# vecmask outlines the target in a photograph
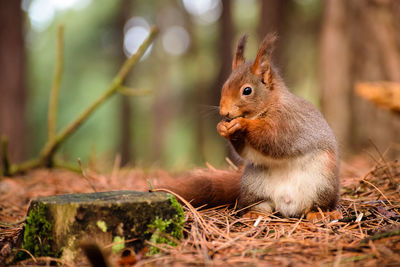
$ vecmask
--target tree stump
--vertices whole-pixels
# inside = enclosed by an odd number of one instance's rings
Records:
[[[45,256],[60,257],[64,260],[71,262],[81,256],[80,245],[82,241],[96,242],[102,248],[112,248],[112,251],[117,252],[126,246],[133,247],[136,251],[142,248],[145,240],[149,239],[155,243],[159,241],[173,245],[175,241],[182,237],[182,228],[184,220],[184,214],[182,208],[173,195],[161,192],[146,193],[131,191],[113,191],[109,192],[82,194],[71,194],[37,198],[31,202],[24,228],[24,239],[22,247],[27,250],[35,256]]]

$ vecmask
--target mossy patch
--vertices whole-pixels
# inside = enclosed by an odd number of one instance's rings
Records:
[[[121,251],[121,250],[125,248],[125,239],[124,237],[116,236],[115,236],[113,240],[114,245],[112,247],[112,251],[113,253],[117,253]]]
[[[168,197],[167,197],[170,202],[172,206],[177,212],[177,213],[174,218],[177,224],[181,226],[180,227],[181,231],[184,224],[185,214],[182,207],[175,197],[171,194],[168,194]]]
[[[183,237],[183,228],[185,217],[185,215],[182,207],[176,199],[172,194],[168,194],[168,198],[172,206],[176,211],[176,213],[172,219],[162,219],[158,217],[150,224],[149,223],[147,232],[152,233],[149,242],[156,244],[167,244],[172,246],[176,246],[178,241]],[[151,255],[159,253],[161,251],[157,248],[153,246],[150,249],[148,254]]]
[[[131,191],[106,192],[85,194],[72,194],[44,197],[32,200],[28,213],[23,247],[36,257],[45,256],[62,256],[63,260],[73,262],[76,257],[80,257],[79,242],[84,239],[93,238],[101,245],[106,245],[114,241],[113,251],[118,251],[127,246],[131,247],[136,251],[141,251],[145,241],[151,238],[153,243],[168,243],[175,246],[182,237],[182,228],[185,216],[182,208],[173,195],[162,192],[147,193]],[[25,258],[29,255],[21,250],[19,254]],[[135,240],[128,242],[123,240]]]
[[[32,255],[36,257],[45,256],[58,256],[59,253],[53,253],[51,249],[51,244],[53,240],[52,235],[52,231],[53,225],[48,221],[47,217],[48,211],[45,205],[40,204],[30,210],[29,214],[26,218],[26,222],[24,228],[24,238],[22,248],[28,250]],[[27,258],[29,255],[25,252],[20,251],[16,256],[16,260],[21,260]]]
[[[96,223],[96,224],[104,233],[107,232],[107,227],[106,223],[102,220],[98,220]]]

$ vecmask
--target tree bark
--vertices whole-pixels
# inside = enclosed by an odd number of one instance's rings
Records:
[[[285,20],[287,13],[288,0],[260,0],[260,8],[261,12],[259,21],[258,26],[258,35],[261,41],[269,33],[277,33],[279,37],[278,42],[281,43],[284,36]],[[281,65],[283,45],[276,45],[275,50],[273,54],[273,61]]]
[[[231,0],[221,0],[223,8],[221,16],[218,23],[219,38],[218,43],[218,53],[219,57],[216,62],[220,63],[220,67],[214,86],[210,88],[209,97],[209,104],[217,106],[219,105],[220,95],[221,90],[224,83],[228,77],[231,72],[232,60],[233,48],[232,50],[234,32],[231,11]]]
[[[172,60],[171,56],[165,54],[157,58],[157,62],[150,64],[155,69],[158,74],[154,84],[155,91],[153,96],[152,111],[151,149],[150,153],[151,161],[156,162],[161,162],[165,163],[169,156],[164,153],[167,147],[167,135],[171,122],[176,116],[179,107],[179,103],[171,92],[173,91],[171,80],[171,71]],[[155,2],[154,8],[156,9],[156,14],[160,14],[160,19],[164,14],[163,9],[169,6],[172,8],[176,8],[177,2],[169,0],[170,1],[161,1]],[[173,25],[163,24],[161,30]]]
[[[27,134],[26,129],[25,106],[26,97],[24,64],[25,58],[23,30],[23,14],[21,8],[21,1],[0,1],[0,8],[0,78],[1,83],[0,90],[0,135],[6,135],[9,140],[9,154],[11,161],[22,161],[26,156],[26,140]]]
[[[400,42],[394,38],[400,34],[399,28],[395,26],[395,19],[398,15],[394,6],[399,4],[394,0],[385,0],[383,1],[349,1],[349,10],[353,13],[349,16],[351,20],[350,24],[351,48],[354,55],[354,59],[352,63],[352,77],[353,87],[356,82],[364,81],[366,82],[373,81],[388,81],[399,82],[400,78],[400,58],[399,54]],[[376,107],[371,103],[353,95],[352,103],[353,113],[352,127],[353,133],[350,140],[352,145],[355,149],[360,149],[371,145],[371,142],[375,144],[381,152],[385,151],[392,143],[400,143],[400,121],[394,114]],[[391,155],[394,156],[399,153],[391,150]]]
[[[400,35],[398,14],[399,6],[394,0],[357,1],[335,0],[326,0],[325,5],[325,14],[322,28],[320,62],[322,89],[322,105],[324,114],[335,132],[341,145],[342,151],[350,151],[359,152],[373,143],[383,153],[392,143],[400,143],[400,120],[388,111],[379,109],[372,104],[354,94],[354,88],[357,82],[391,81],[400,82],[400,39],[396,37]]]
[[[133,163],[134,159],[134,151],[132,151],[132,146],[133,134],[132,127],[133,129],[132,118],[133,108],[131,102],[131,98],[128,96],[121,95],[120,98],[121,103],[120,108],[121,117],[120,136],[120,144],[121,162],[121,166],[125,165],[128,163]],[[120,61],[121,63],[125,61],[126,57],[123,51],[124,41],[124,26],[128,19],[130,18],[134,2],[133,0],[122,0],[121,2],[119,11],[117,15],[117,29],[119,37]]]
[[[346,4],[347,0],[327,0],[325,3],[320,49],[321,83],[322,87],[321,98],[322,110],[328,122],[333,129],[339,142],[347,147],[350,141],[350,125],[352,112],[350,103],[351,95],[350,55],[347,33],[347,23]]]

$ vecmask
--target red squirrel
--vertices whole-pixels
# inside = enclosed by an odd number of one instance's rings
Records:
[[[167,186],[198,206],[206,204],[209,206],[237,202],[239,209],[249,206],[251,211],[268,212],[278,211],[285,217],[297,217],[308,214],[312,211],[335,209],[339,195],[338,162],[338,151],[336,139],[331,129],[319,111],[309,102],[291,93],[286,86],[271,62],[271,55],[276,38],[275,34],[268,34],[261,43],[255,61],[245,61],[244,52],[247,35],[243,35],[238,42],[232,65],[232,72],[223,86],[220,103],[220,114],[224,119],[217,124],[217,129],[220,135],[228,140],[245,163],[240,172],[218,171],[199,171],[187,179],[178,179],[178,183]]]

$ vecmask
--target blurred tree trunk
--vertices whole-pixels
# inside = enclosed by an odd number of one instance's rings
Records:
[[[169,124],[171,123],[172,118],[177,117],[173,115],[175,115],[178,104],[171,93],[173,90],[171,87],[170,75],[169,68],[164,66],[169,66],[170,62],[168,56],[164,56],[158,63],[160,64],[157,66],[159,75],[156,81],[156,91],[154,94],[154,101],[152,107],[152,114],[153,120],[152,130],[151,151],[151,155],[152,161],[158,161],[163,160],[165,146],[166,136]]]
[[[21,1],[0,1],[0,70],[0,135],[6,135],[9,140],[9,155],[12,161],[20,161],[25,158],[26,146],[26,134],[25,103],[26,99],[24,62],[25,58],[23,31],[23,13],[21,9]]]
[[[352,149],[360,149],[370,145],[370,140],[382,151],[386,150],[391,144],[400,142],[400,120],[386,110],[381,110],[353,93],[355,84],[362,81],[378,81],[382,80],[400,82],[400,76],[400,31],[399,24],[400,20],[398,15],[400,10],[399,2],[392,0],[358,1],[333,0],[327,0],[325,7],[325,17],[321,42],[321,64],[323,92],[322,99],[323,110],[338,137],[344,151]]]
[[[187,102],[186,109],[195,111],[192,115],[195,121],[195,146],[194,161],[199,164],[203,164],[205,162],[206,158],[205,152],[206,134],[207,131],[206,126],[207,119],[204,115],[204,106],[210,103],[205,103],[208,101],[213,101],[207,97],[207,89],[210,88],[210,85],[207,81],[204,74],[201,70],[206,67],[204,63],[201,52],[199,48],[199,44],[201,41],[196,34],[195,27],[190,19],[188,14],[186,12],[185,17],[185,24],[192,41],[189,52],[186,56],[197,63],[197,72],[196,79],[193,87],[196,89],[192,91],[190,96]],[[193,103],[197,103],[197,105],[193,110]],[[211,90],[214,89],[218,92],[220,91],[217,88],[211,88]]]
[[[121,166],[122,166],[128,163],[133,163],[134,159],[134,152],[132,151],[133,129],[132,131],[133,126],[132,119],[133,114],[133,110],[130,97],[121,95],[120,98],[121,103],[120,107],[121,117],[120,140],[121,162]],[[124,52],[124,24],[128,21],[132,14],[132,10],[134,7],[134,0],[121,0],[120,5],[119,12],[117,12],[117,21],[116,25],[119,38],[120,64],[122,64],[126,59]]]
[[[399,25],[400,19],[400,10],[399,1],[395,0],[376,0],[374,1],[349,1],[350,19],[350,24],[351,48],[354,55],[354,59],[351,66],[354,74],[353,78],[353,87],[356,82],[363,81],[374,81],[385,80],[389,81],[400,82],[400,29]],[[366,145],[370,145],[369,139],[383,152],[393,143],[400,143],[400,120],[391,113],[381,109],[353,94],[353,99],[352,104],[354,117],[352,122],[353,130],[353,134],[351,137],[351,142],[356,148],[360,148]]]
[[[218,46],[218,53],[217,64],[220,64],[220,68],[215,82],[214,86],[210,88],[209,97],[209,104],[212,105],[219,106],[220,95],[221,89],[224,83],[230,74],[232,69],[232,59],[233,49],[232,49],[234,41],[233,38],[234,32],[231,11],[231,0],[221,0],[223,8],[221,16],[218,22],[218,33],[219,39],[217,40]]]
[[[231,9],[232,9],[230,0],[222,0],[222,13],[218,23],[219,38],[216,40],[218,45],[217,52],[218,57],[216,58],[217,64],[220,64],[219,72],[213,85],[209,89],[209,93],[201,88],[199,94],[203,94],[202,99],[207,99],[207,96],[203,96],[208,93],[208,105],[219,106],[219,104],[222,86],[229,76],[232,70],[232,62],[235,44],[234,36],[234,32]],[[218,122],[218,114],[209,118],[206,123],[202,122],[203,131],[213,128],[216,133],[216,126]],[[233,159],[237,158],[231,153],[235,153],[229,146],[227,149],[227,156]],[[202,133],[202,137],[206,136]]]
[[[348,41],[347,0],[326,0],[325,5],[321,37],[320,60],[321,71],[320,69],[322,87],[321,98],[322,109],[324,114],[334,131],[340,143],[348,147],[350,140],[350,127],[352,110],[351,109],[351,90],[350,53]]]
[[[277,43],[283,43],[285,27],[285,20],[287,13],[288,4],[288,0],[260,0],[260,17],[258,25],[258,34],[260,41],[269,33],[277,33],[279,38]],[[276,49],[275,53],[273,54],[274,60],[279,65],[281,65],[283,45],[276,45],[275,49]]]
[[[161,161],[166,162],[164,156],[170,156],[163,154],[166,148],[166,144],[168,128],[176,114],[179,103],[176,98],[171,92],[175,91],[171,87],[171,74],[170,70],[172,65],[171,58],[168,54],[162,54],[151,66],[157,70],[158,75],[155,80],[155,89],[152,107],[152,125],[151,148],[151,161]],[[177,8],[177,2],[169,0],[170,1],[160,1],[154,2],[154,7],[156,10],[155,14],[158,14],[157,20],[160,22],[160,31],[162,32],[170,26],[174,25],[169,19],[164,17],[171,13],[167,12],[169,8],[173,9]]]

